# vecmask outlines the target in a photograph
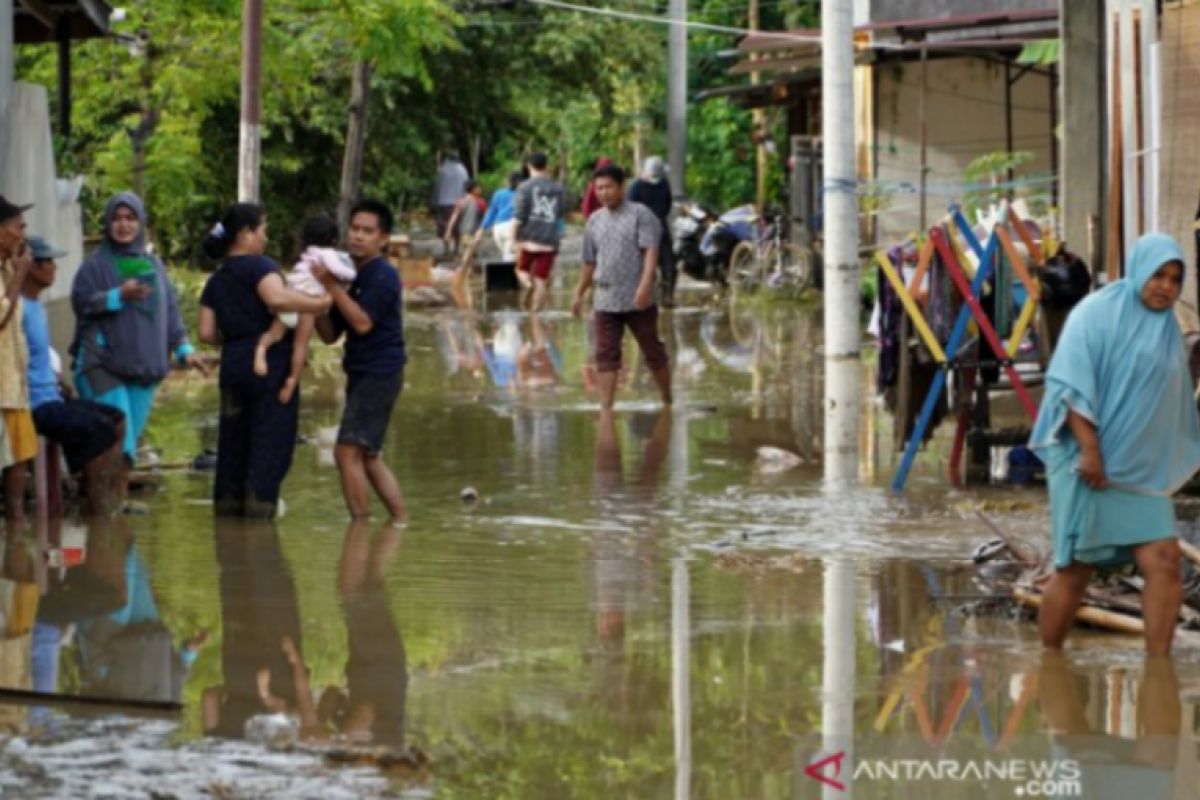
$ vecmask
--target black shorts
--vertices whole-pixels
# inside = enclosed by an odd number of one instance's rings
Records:
[[[363,448],[369,456],[376,456],[382,451],[390,419],[403,387],[404,373],[402,369],[394,374],[386,376],[354,373],[349,375],[346,392],[346,404],[337,440],[339,444],[357,445]]]
[[[125,414],[119,409],[88,400],[73,399],[60,402],[47,403],[37,407],[32,413],[35,428],[39,435],[57,444],[62,448],[71,472],[78,473],[99,456],[110,450],[119,439],[119,428],[125,421]]]

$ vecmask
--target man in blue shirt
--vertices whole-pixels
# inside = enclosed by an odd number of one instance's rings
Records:
[[[40,236],[29,236],[28,243],[34,262],[22,284],[23,306],[22,323],[29,350],[28,372],[30,397],[34,427],[39,435],[58,444],[62,449],[72,474],[82,473],[90,514],[107,513],[113,500],[113,483],[120,469],[126,425],[124,414],[116,408],[85,400],[64,398],[51,360],[50,331],[45,311],[39,296],[54,283],[56,275],[55,259],[64,257],[66,252],[55,248]]]
[[[347,245],[358,275],[349,287],[343,287],[328,271],[317,265],[312,274],[325,285],[334,302],[330,313],[317,319],[316,330],[326,344],[332,344],[345,336],[343,368],[347,375],[346,403],[334,453],[346,502],[352,518],[369,517],[372,486],[395,521],[406,517],[400,485],[381,457],[391,416],[402,389],[407,358],[402,322],[402,289],[397,271],[384,256],[394,227],[394,217],[386,204],[376,200],[361,200],[351,211]]]

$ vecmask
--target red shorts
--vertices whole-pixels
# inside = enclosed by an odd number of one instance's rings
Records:
[[[557,253],[553,252],[534,252],[522,249],[517,266],[518,271],[530,273],[533,278],[547,281],[552,273]]]

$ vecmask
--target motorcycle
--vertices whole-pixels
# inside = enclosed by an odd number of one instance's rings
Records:
[[[741,241],[753,241],[757,234],[758,214],[752,207],[740,207],[718,216],[698,204],[684,206],[674,225],[674,242],[676,258],[683,271],[693,279],[727,285],[730,260],[734,250]]]

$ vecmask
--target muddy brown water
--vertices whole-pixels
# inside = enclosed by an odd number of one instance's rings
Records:
[[[647,377],[633,362],[612,427],[601,423],[588,387],[586,328],[561,312],[535,320],[511,311],[410,313],[407,322],[411,364],[385,455],[403,484],[412,515],[406,529],[347,524],[326,438],[339,418],[337,364],[326,360],[304,387],[303,443],[285,489],[286,515],[273,525],[213,522],[206,474],[168,472],[143,518],[64,525],[55,540],[87,551],[82,566],[43,567],[33,533],[7,541],[0,598],[0,686],[56,696],[108,699],[114,707],[83,710],[48,698],[0,699],[0,797],[149,796],[195,796],[266,797],[602,798],[1011,797],[1199,797],[1196,745],[1200,654],[1185,647],[1170,664],[1145,663],[1134,640],[1081,634],[1067,663],[1043,660],[1033,626],[1005,610],[963,609],[987,590],[968,554],[989,536],[972,514],[980,506],[1005,529],[1043,545],[1047,536],[1045,497],[1038,489],[952,490],[944,480],[945,441],[934,442],[902,498],[889,493],[891,422],[870,400],[862,403],[861,485],[832,491],[823,485],[819,453],[823,425],[819,316],[790,307],[737,314],[692,306],[666,316],[664,329],[679,383],[677,411],[660,413]],[[165,387],[148,436],[167,464],[189,460],[214,440],[216,400],[212,385],[180,379]],[[390,766],[338,766],[324,754],[372,744],[406,756]],[[803,461],[780,473],[758,455],[763,446],[788,450]],[[145,707],[178,700],[179,712]]]

